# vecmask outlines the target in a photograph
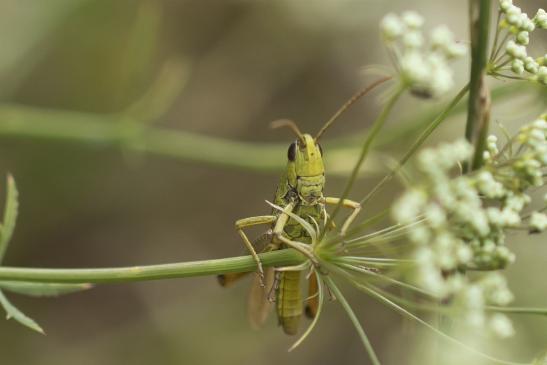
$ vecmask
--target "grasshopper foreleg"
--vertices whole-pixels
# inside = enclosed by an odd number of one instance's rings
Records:
[[[342,206],[349,208],[354,210],[346,219],[343,224],[341,228],[340,234],[345,237],[347,230],[360,211],[361,209],[361,204],[355,201],[347,199],[342,200]],[[336,205],[340,203],[341,198],[331,197],[326,197],[324,200],[325,204]]]
[[[264,288],[264,273],[263,269],[262,264],[255,249],[242,229],[252,226],[262,224],[271,224],[276,221],[277,217],[273,215],[267,216],[259,216],[246,218],[238,220],[235,224],[235,228],[241,237],[245,245],[253,257],[257,265],[258,273],[260,277],[260,285]]]

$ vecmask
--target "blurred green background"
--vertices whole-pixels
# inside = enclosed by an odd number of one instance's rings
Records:
[[[31,1],[1,0],[0,9],[0,126],[19,116],[21,106],[77,112],[115,123],[135,123],[128,116],[152,119],[158,126],[241,141],[291,143],[290,133],[268,129],[270,120],[290,116],[306,131],[316,131],[338,106],[371,77],[363,77],[363,65],[389,64],[379,39],[378,24],[384,13],[414,9],[424,14],[427,28],[446,23],[461,40],[467,40],[467,1],[394,1],[332,0],[226,1],[124,0],[108,1],[68,0]],[[272,197],[278,177],[277,172],[230,168],[201,162],[126,152],[123,146],[91,145],[0,135],[0,174],[13,173],[21,195],[20,219],[5,264],[11,266],[65,267],[98,267],[161,263],[233,256],[244,252],[232,225],[236,218],[268,213],[264,200]],[[248,281],[230,290],[219,288],[214,277],[188,279],[101,286],[89,291],[54,299],[32,299],[10,295],[14,303],[44,326],[47,336],[38,335],[12,321],[0,321],[0,364],[289,364],[368,363],[367,356],[349,321],[337,303],[328,303],[317,328],[301,348],[288,355],[287,350],[292,343],[272,321],[258,333],[248,327],[245,310]],[[348,287],[346,293],[385,364],[423,363],[434,339],[415,324]],[[546,237],[526,238],[512,235],[509,243],[519,259],[508,271],[511,287],[522,305],[547,306],[545,275]],[[547,319],[515,316],[516,338],[483,345],[499,356],[529,360],[539,349],[547,347]],[[358,104],[325,136],[326,156],[330,138],[350,136],[366,127],[380,109],[377,95]],[[493,118],[513,129],[530,120],[539,112],[525,92],[495,106]],[[394,133],[402,126],[396,122],[432,108],[436,104],[406,97],[393,115],[385,133]],[[448,121],[432,140],[450,140],[462,134],[465,117],[462,113]],[[357,185],[351,196],[361,197],[387,169],[379,162]],[[363,210],[376,213],[394,197],[395,185]],[[336,196],[343,189],[344,177],[329,177],[326,192]],[[398,158],[407,139],[383,148],[384,155]],[[456,64],[458,88],[467,78],[467,59]],[[520,1],[522,8],[531,14],[546,1]],[[211,146],[204,143],[195,152],[206,157]],[[539,48],[545,50],[546,38],[532,40]],[[282,167],[286,148],[279,148],[279,163]],[[55,120],[55,115],[43,112],[44,118]],[[481,363],[475,357],[469,363]]]

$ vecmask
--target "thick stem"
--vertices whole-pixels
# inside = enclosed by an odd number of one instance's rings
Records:
[[[137,281],[142,281],[214,275],[233,272],[248,272],[256,270],[256,263],[251,255],[238,257],[188,262],[154,265],[111,268],[56,269],[44,268],[28,268],[0,267],[0,280],[11,281],[22,281],[52,283],[117,283]],[[261,254],[259,255],[264,266],[285,266],[296,265],[304,262],[304,256],[291,249],[286,249]]]
[[[475,154],[472,160],[465,168],[466,172],[479,167],[482,163],[482,155],[488,130],[488,125],[490,113],[490,94],[485,81],[488,47],[488,38],[490,18],[491,0],[469,0],[470,22],[471,48],[471,73],[467,121],[465,133],[466,139],[475,146]]]

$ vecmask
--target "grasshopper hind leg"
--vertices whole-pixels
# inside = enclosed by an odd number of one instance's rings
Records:
[[[217,275],[217,280],[221,287],[229,287],[252,272],[236,272],[232,273],[221,274]],[[269,252],[277,249],[277,245],[271,243],[272,239],[272,232],[273,231],[269,230],[263,234],[259,237],[253,242],[253,246],[265,246],[260,252]]]

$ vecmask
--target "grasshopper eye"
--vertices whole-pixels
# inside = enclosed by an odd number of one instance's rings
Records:
[[[318,148],[320,152],[320,155],[323,156],[323,150],[321,145],[319,144],[317,144]]]
[[[296,142],[294,142],[289,146],[288,153],[288,160],[292,162],[293,161],[295,160],[296,154],[296,150],[297,146]]]

